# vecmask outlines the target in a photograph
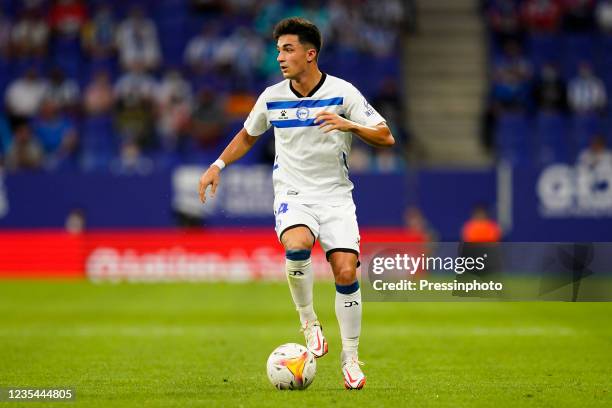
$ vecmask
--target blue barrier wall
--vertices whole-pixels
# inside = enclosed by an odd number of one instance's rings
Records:
[[[40,173],[5,175],[0,183],[0,228],[62,228],[71,209],[80,208],[85,211],[88,228],[164,228],[176,225],[176,211],[203,219],[205,226],[273,226],[273,197],[269,166],[237,166],[224,170],[218,196],[204,205],[199,202],[197,188],[202,167],[182,166],[173,171],[141,176],[118,176],[107,174],[52,174]],[[600,172],[560,165],[539,169],[524,168],[513,170],[511,214],[512,227],[506,234],[507,241],[612,241],[612,170]],[[432,170],[398,174],[359,174],[351,176],[356,186],[354,193],[360,225],[364,227],[383,226],[401,226],[406,205],[417,205],[444,242],[458,240],[462,224],[467,220],[475,203],[486,203],[494,213],[496,201],[496,174],[494,170],[478,171],[436,171]]]

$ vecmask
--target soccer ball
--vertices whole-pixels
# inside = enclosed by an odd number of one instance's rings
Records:
[[[294,343],[288,343],[277,347],[270,355],[267,361],[267,370],[268,378],[275,387],[280,390],[302,390],[307,388],[313,381],[316,371],[316,360],[313,354],[308,351],[304,346]]]

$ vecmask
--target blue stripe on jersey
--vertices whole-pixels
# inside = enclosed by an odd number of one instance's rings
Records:
[[[317,126],[320,124],[314,123],[315,118],[311,119],[308,119],[304,121],[298,119],[288,120],[275,120],[269,121],[272,125],[278,128],[285,128],[302,127]]]
[[[337,105],[343,105],[343,97],[336,97],[334,98],[315,100],[284,101],[267,102],[266,104],[268,110],[281,109],[293,109],[303,107],[321,107]]]

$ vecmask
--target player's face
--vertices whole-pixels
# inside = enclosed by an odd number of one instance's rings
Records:
[[[286,34],[279,37],[277,43],[277,47],[278,55],[277,60],[280,66],[283,77],[287,79],[293,79],[298,77],[306,70],[308,57],[308,50],[300,43],[297,35]]]

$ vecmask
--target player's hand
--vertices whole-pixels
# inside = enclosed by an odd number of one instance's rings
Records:
[[[324,133],[327,133],[333,130],[338,130],[344,132],[350,132],[353,124],[354,123],[336,114],[327,111],[323,111],[316,114],[315,117],[314,123],[319,125],[319,129],[323,130]]]
[[[199,196],[202,203],[205,203],[206,199],[206,191],[209,185],[211,185],[211,198],[215,196],[218,185],[220,181],[220,168],[212,164],[202,175],[199,182]]]

